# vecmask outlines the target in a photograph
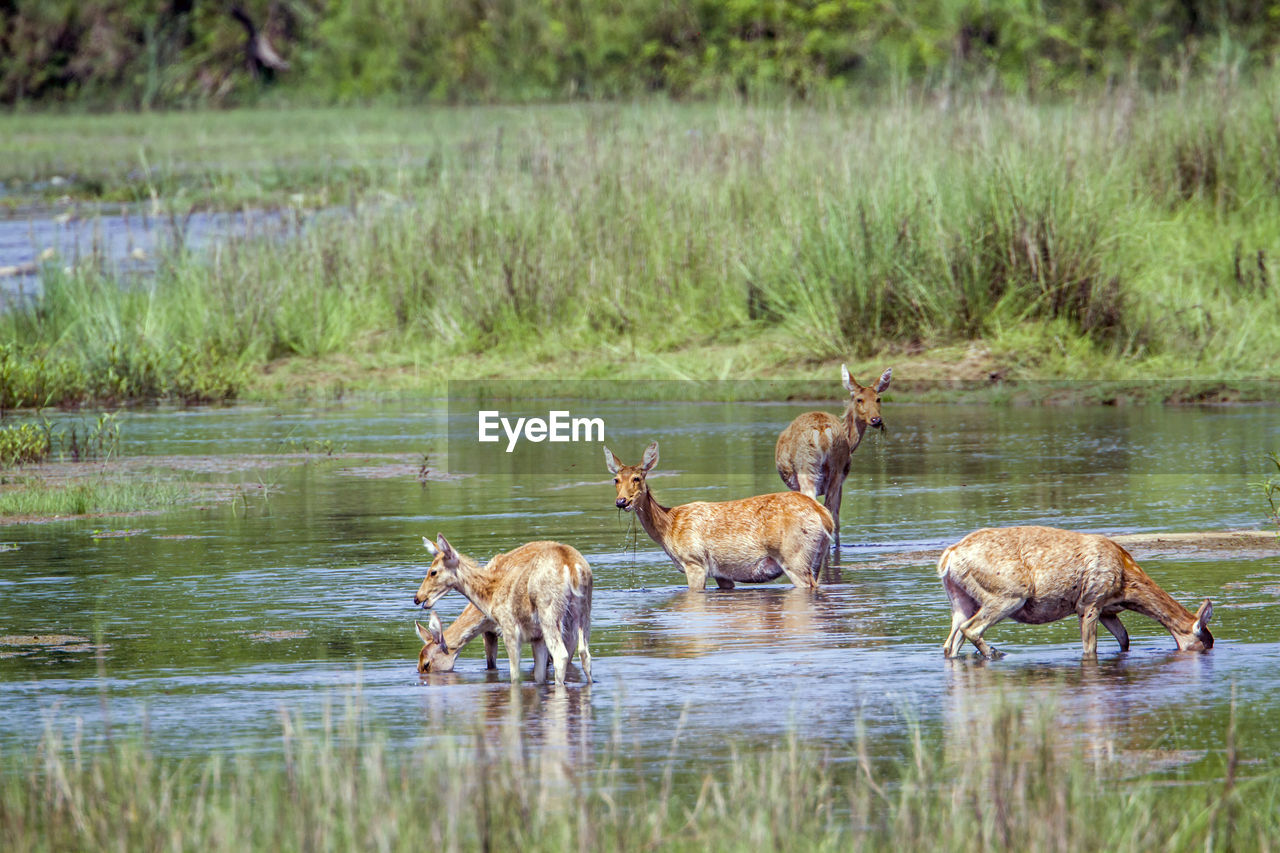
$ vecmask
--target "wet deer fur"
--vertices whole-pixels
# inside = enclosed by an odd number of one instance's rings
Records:
[[[415,620],[415,632],[424,644],[419,654],[418,672],[448,672],[453,670],[458,653],[478,635],[483,635],[487,670],[496,669],[498,626],[490,620],[470,601],[448,629],[443,627],[438,614],[433,610],[427,627]]]
[[[947,657],[957,656],[966,638],[987,658],[997,654],[982,637],[985,630],[1006,617],[1023,623],[1044,624],[1076,614],[1080,619],[1084,657],[1096,657],[1098,622],[1115,636],[1122,650],[1128,650],[1129,637],[1118,616],[1121,610],[1131,610],[1156,620],[1171,633],[1181,651],[1200,651],[1212,648],[1214,639],[1207,626],[1213,610],[1207,597],[1194,615],[1157,585],[1122,546],[1105,536],[1037,526],[979,529],[943,551],[938,563],[938,573],[950,599],[953,612],[952,627],[943,649]]]
[[[616,506],[626,511],[634,511],[645,530],[685,574],[689,589],[704,589],[707,577],[713,578],[721,589],[732,589],[737,582],[757,583],[770,581],[784,574],[798,587],[816,588],[828,554],[834,524],[830,513],[811,497],[795,492],[782,492],[723,502],[694,502],[674,507],[662,506],[653,496],[646,479],[658,461],[658,445],[656,441],[647,446],[641,465],[624,465],[606,446],[604,450],[607,469],[615,475]]]
[[[778,473],[787,488],[815,498],[822,496],[835,524],[834,545],[840,546],[840,509],[844,482],[850,470],[852,453],[858,448],[868,427],[881,430],[885,428],[881,415],[880,394],[888,388],[892,377],[892,369],[886,369],[874,386],[862,386],[853,378],[846,365],[841,365],[842,381],[851,396],[841,419],[825,412],[813,411],[799,415],[779,435],[775,449],[775,462]]]
[[[590,625],[593,575],[586,560],[575,548],[556,542],[534,541],[497,555],[485,566],[455,550],[441,534],[434,544],[424,536],[423,543],[434,558],[414,599],[416,604],[431,607],[448,591],[460,591],[488,619],[497,625],[507,652],[511,681],[520,681],[520,646],[527,641],[532,644],[535,681],[545,681],[549,656],[557,685],[563,685],[569,659],[578,651],[584,682],[591,682]]]

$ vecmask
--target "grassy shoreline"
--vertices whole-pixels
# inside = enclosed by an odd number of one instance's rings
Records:
[[[290,214],[262,233],[229,237],[203,252],[174,251],[159,260],[152,279],[121,281],[107,258],[47,262],[41,299],[0,312],[0,408],[167,399],[194,402],[364,390],[432,390],[450,378],[820,378],[844,360],[875,370],[898,363],[901,386],[940,379],[1025,383],[1050,379],[1127,384],[1173,379],[1201,386],[1165,399],[1269,398],[1243,390],[1252,380],[1280,380],[1280,225],[1280,171],[1269,153],[1280,144],[1280,116],[1265,78],[1248,85],[1201,84],[1165,95],[1126,90],[1050,104],[995,96],[946,104],[908,97],[881,104],[680,105],[663,102],[440,110],[297,111],[0,118],[0,148],[30,152],[2,172],[8,181],[64,175],[58,190],[76,198],[141,199],[175,220],[200,207],[283,206]]]

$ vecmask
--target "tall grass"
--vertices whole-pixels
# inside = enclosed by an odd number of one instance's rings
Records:
[[[1268,849],[1280,830],[1280,774],[1272,763],[1250,766],[1250,778],[1242,778],[1230,732],[1221,778],[1204,782],[1133,777],[1123,763],[1087,754],[1057,732],[1050,718],[1000,703],[964,728],[964,737],[945,748],[928,747],[920,736],[900,760],[872,760],[864,733],[843,748],[819,750],[790,737],[772,746],[735,748],[730,758],[711,765],[677,755],[655,767],[615,743],[569,763],[556,749],[526,749],[517,730],[490,742],[483,735],[444,737],[413,753],[390,749],[378,729],[356,715],[312,726],[295,714],[285,713],[280,751],[170,758],[136,737],[113,740],[104,749],[65,739],[51,727],[35,747],[7,750],[0,758],[0,842],[6,850],[161,849],[243,850],[410,849],[632,850],[711,849],[1108,850],[1112,851]]]
[[[93,269],[53,277],[42,301],[0,317],[0,332],[35,354],[67,357],[93,377],[129,375],[124,391],[94,377],[108,395],[181,393],[144,367],[153,354],[184,344],[211,374],[259,369],[276,359],[357,356],[392,365],[492,351],[510,356],[515,369],[572,352],[660,352],[773,332],[787,341],[790,357],[827,358],[982,339],[1027,376],[1063,370],[1052,358],[1066,335],[1096,360],[1125,364],[1146,375],[1273,376],[1280,361],[1280,303],[1271,268],[1280,249],[1279,113],[1264,88],[1203,87],[1155,97],[1132,91],[1049,105],[1002,98],[943,104],[906,98],[885,106],[680,107],[661,103],[460,111],[409,121],[390,113],[402,151],[394,160],[356,160],[363,182],[347,185],[351,162],[321,194],[349,203],[274,236],[232,240],[205,255],[176,254],[145,287],[118,288]],[[293,159],[250,166],[240,178],[264,189],[318,179]],[[379,115],[333,113],[327,121],[338,139],[315,143],[317,157],[332,156],[347,122],[377,123]],[[306,156],[306,145],[293,138],[288,157]],[[272,115],[272,140],[290,118]],[[325,120],[307,113],[307,134]],[[111,117],[100,126],[105,131],[130,117]]]

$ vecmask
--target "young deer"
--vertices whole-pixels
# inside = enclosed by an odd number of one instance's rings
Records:
[[[1077,613],[1080,618],[1084,657],[1096,657],[1098,621],[1114,635],[1123,651],[1128,649],[1130,639],[1117,614],[1125,608],[1148,616],[1169,630],[1181,651],[1198,651],[1212,648],[1214,639],[1207,626],[1213,610],[1207,597],[1194,615],[1153,582],[1123,547],[1104,536],[1038,526],[978,529],[942,552],[937,569],[952,604],[952,629],[944,645],[945,656],[956,657],[966,638],[987,658],[997,655],[981,636],[988,627],[1007,617],[1028,624],[1045,624]]]
[[[851,455],[858,447],[867,428],[884,429],[880,408],[880,393],[889,387],[893,369],[886,369],[874,387],[860,385],[853,379],[846,365],[841,366],[843,385],[851,393],[842,420],[824,412],[808,412],[797,417],[780,433],[775,450],[775,462],[777,470],[786,487],[814,498],[825,494],[824,502],[835,523],[834,545],[840,547],[839,524],[843,484],[849,472]]]
[[[483,635],[487,670],[496,669],[497,639],[497,625],[486,617],[474,604],[468,603],[453,623],[445,630],[437,613],[433,609],[427,628],[415,620],[415,631],[424,644],[420,651],[417,668],[420,673],[453,671],[457,655],[476,635]]]
[[[521,680],[520,655],[522,642],[532,643],[535,681],[544,681],[550,655],[557,685],[563,685],[568,661],[577,649],[586,684],[591,682],[591,658],[589,648],[592,589],[592,574],[586,560],[575,548],[555,542],[535,541],[496,556],[485,566],[457,552],[441,534],[434,544],[424,536],[423,544],[434,559],[414,599],[415,604],[430,607],[451,589],[459,591],[471,601],[484,617],[497,625],[507,652],[512,682]]]
[[[646,448],[641,466],[625,466],[606,446],[604,450],[607,469],[615,475],[616,507],[635,512],[645,530],[685,574],[690,589],[703,589],[708,575],[723,589],[733,589],[735,582],[767,582],[784,573],[798,587],[817,588],[819,575],[828,555],[833,527],[832,516],[811,497],[790,491],[722,502],[695,502],[671,508],[658,504],[647,484],[647,475],[658,462],[658,445],[656,441]]]

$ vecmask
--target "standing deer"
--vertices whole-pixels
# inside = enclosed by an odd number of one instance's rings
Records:
[[[548,655],[554,667],[555,684],[563,686],[568,662],[577,649],[585,682],[591,683],[591,659],[589,647],[593,575],[586,560],[575,548],[555,542],[535,541],[500,554],[484,566],[455,550],[441,534],[434,544],[424,536],[423,544],[434,559],[414,599],[415,604],[431,607],[449,590],[458,590],[500,630],[510,664],[510,677],[513,682],[521,680],[520,655],[522,642],[529,641],[533,649],[535,681],[545,681]]]
[[[474,604],[469,602],[453,623],[445,630],[437,613],[433,609],[427,628],[415,620],[415,631],[424,644],[420,651],[417,668],[420,673],[453,671],[457,654],[477,635],[483,635],[487,670],[496,669],[497,640],[497,625],[486,617]]]
[[[1096,657],[1098,621],[1115,636],[1122,651],[1129,649],[1129,637],[1117,614],[1126,608],[1150,617],[1169,630],[1181,651],[1201,651],[1213,647],[1214,639],[1207,626],[1213,609],[1207,597],[1194,615],[1153,582],[1124,548],[1105,536],[1038,526],[979,529],[943,551],[937,570],[951,601],[953,626],[944,646],[944,655],[954,657],[968,638],[986,658],[998,654],[982,637],[985,630],[1006,617],[1028,624],[1045,624],[1077,613],[1080,618],[1084,658]]]
[[[770,581],[785,573],[797,587],[817,588],[819,575],[827,557],[833,528],[832,516],[811,497],[790,491],[722,502],[694,502],[671,508],[660,505],[647,486],[647,475],[658,462],[658,443],[653,441],[644,452],[641,466],[625,466],[606,446],[604,450],[607,469],[615,475],[616,507],[635,512],[645,530],[685,574],[689,589],[702,590],[709,575],[721,589],[733,589],[735,582],[756,583]]]
[[[775,450],[775,464],[780,477],[788,488],[814,498],[825,494],[824,502],[835,523],[834,545],[840,547],[839,524],[843,484],[850,470],[851,455],[858,447],[868,426],[884,431],[880,408],[880,394],[889,387],[893,369],[886,369],[874,387],[860,385],[852,377],[847,366],[841,365],[843,385],[851,393],[842,420],[824,412],[808,412],[797,417],[780,433]]]

